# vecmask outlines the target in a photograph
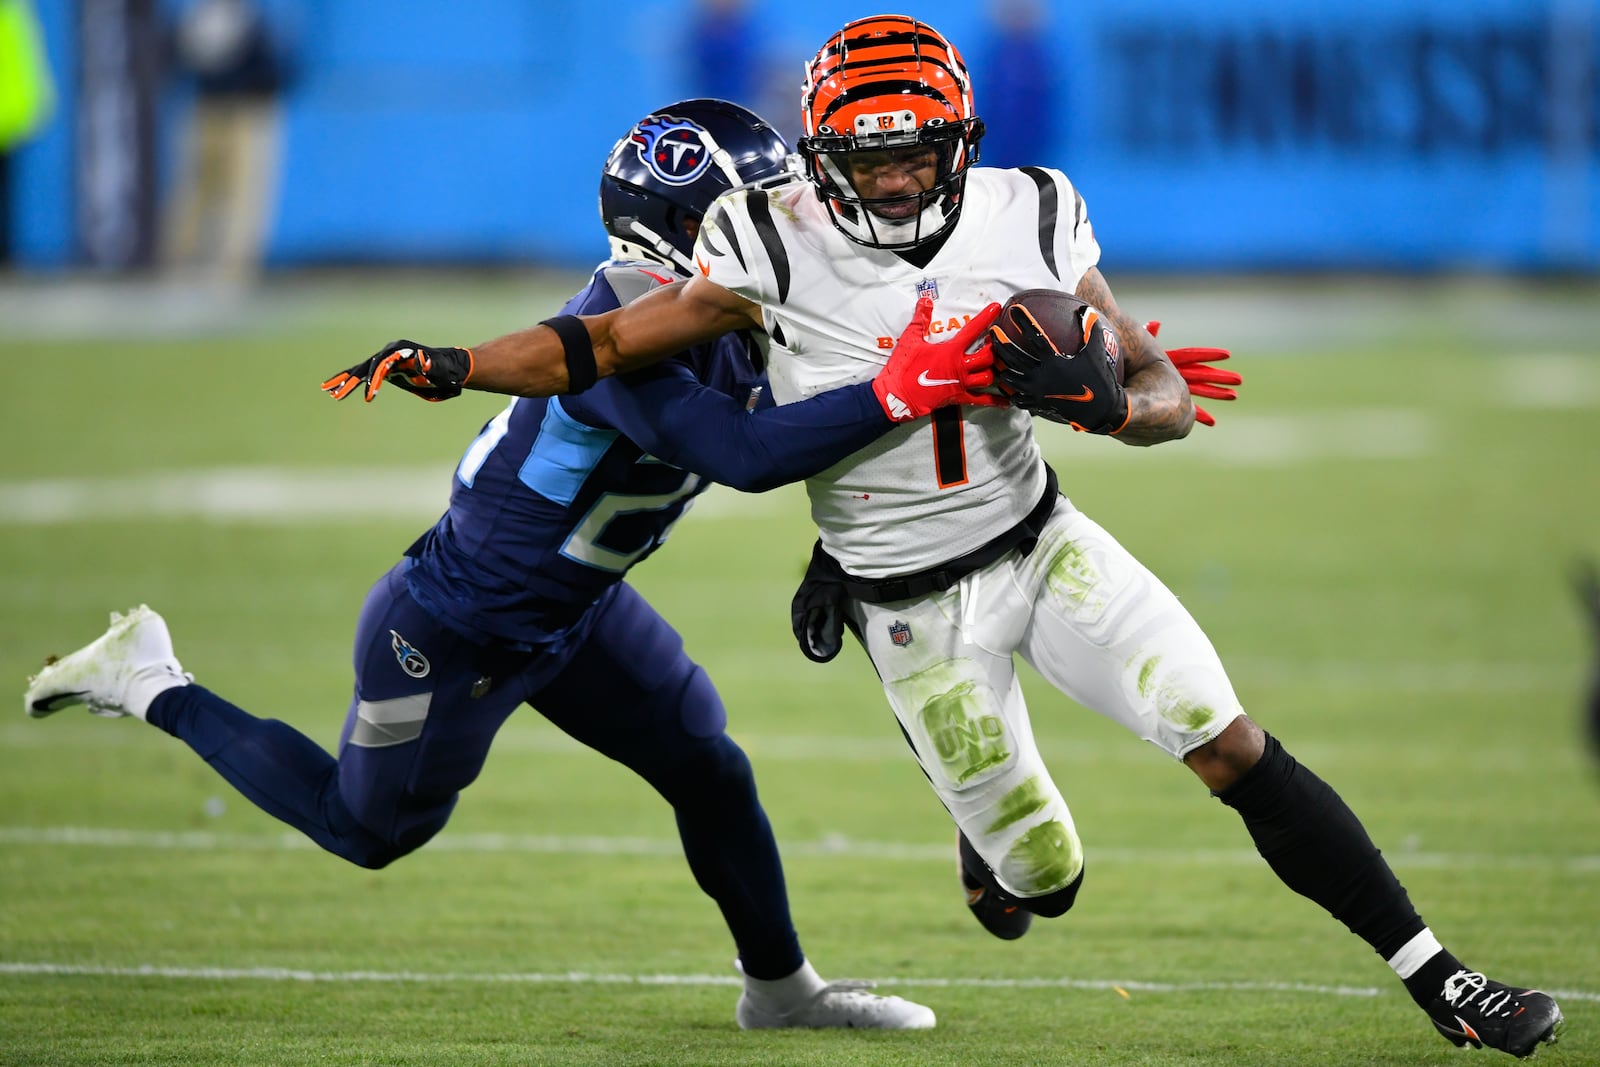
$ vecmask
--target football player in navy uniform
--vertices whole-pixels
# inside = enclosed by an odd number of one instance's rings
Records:
[[[102,715],[134,715],[183,740],[251,801],[351,863],[378,869],[426,843],[444,826],[462,790],[478,776],[499,727],[525,702],[583,744],[633,769],[672,805],[693,877],[719,906],[734,938],[745,986],[735,1013],[740,1027],[931,1028],[935,1014],[922,1004],[864,992],[858,983],[825,983],[806,960],[791,922],[779,854],[745,754],[725,732],[725,709],[706,672],[686,655],[679,634],[623,579],[630,568],[656,550],[695,496],[713,481],[755,492],[815,474],[879,438],[899,421],[957,401],[989,405],[994,398],[968,391],[991,384],[986,344],[970,355],[993,315],[937,345],[925,342],[926,317],[910,328],[883,375],[775,408],[762,372],[762,350],[750,332],[734,331],[629,375],[607,378],[578,397],[512,400],[468,446],[455,472],[448,511],[371,590],[358,619],[354,655],[356,682],[336,757],[285,723],[256,717],[191,681],[175,659],[164,620],[144,605],[118,616],[101,639],[42,670],[28,690],[25,708],[36,717],[79,703]],[[601,314],[688,273],[699,221],[715,197],[731,188],[788,176],[788,147],[759,116],[727,102],[701,99],[676,103],[646,117],[617,143],[604,167],[599,205],[614,253],[562,313]]]

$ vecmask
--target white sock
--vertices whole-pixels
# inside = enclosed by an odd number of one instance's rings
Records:
[[[1424,929],[1407,942],[1396,954],[1387,960],[1388,964],[1402,980],[1408,979],[1433,957],[1443,951],[1442,946],[1428,927]]]
[[[130,681],[125,692],[126,702],[124,709],[131,715],[146,721],[149,707],[155,698],[169,689],[190,684],[192,676],[174,671],[166,664],[144,668],[137,672]]]
[[[743,980],[746,993],[753,998],[770,1005],[797,1005],[807,1003],[827,986],[807,959],[795,972],[783,978],[772,980],[757,979],[745,974]]]

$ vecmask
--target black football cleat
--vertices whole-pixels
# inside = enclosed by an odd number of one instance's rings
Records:
[[[1006,893],[995,884],[991,870],[963,835],[958,830],[958,851],[960,876],[968,907],[983,928],[998,938],[1011,941],[1022,937],[1030,927],[1033,914],[1020,906],[1016,898]]]
[[[1531,1056],[1541,1043],[1555,1044],[1564,1026],[1564,1018],[1554,998],[1540,991],[1508,986],[1488,979],[1481,973],[1461,970],[1446,981],[1441,993],[1428,1007],[1428,1015],[1439,1032],[1458,1047],[1494,1048],[1520,1058]]]

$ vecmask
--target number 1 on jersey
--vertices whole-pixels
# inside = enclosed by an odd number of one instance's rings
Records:
[[[964,420],[959,406],[949,406],[935,410],[932,414],[932,430],[937,483],[940,489],[950,488],[964,484],[968,481],[964,439]]]

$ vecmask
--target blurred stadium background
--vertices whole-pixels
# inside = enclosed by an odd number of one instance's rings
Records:
[[[1087,198],[1111,284],[1132,314],[1163,319],[1169,343],[1229,345],[1247,385],[1185,442],[1145,452],[1040,429],[1069,493],[1185,596],[1217,643],[1247,706],[1343,791],[1458,954],[1562,992],[1574,1030],[1555,1056],[1600,1063],[1600,793],[1583,714],[1597,654],[1571,578],[1600,548],[1600,10],[1597,0],[1159,0],[966,3],[908,5],[964,49],[990,131],[984,162],[1061,166]],[[669,817],[645,787],[572,747],[533,715],[514,723],[437,845],[375,877],[296,846],[169,738],[76,715],[0,728],[0,1063],[745,1063],[987,1063],[1009,1042],[1035,1063],[1454,1063],[1365,950],[1274,885],[1234,822],[1152,753],[1038,685],[1029,689],[1037,730],[1083,828],[1093,872],[1075,916],[1008,947],[985,940],[956,898],[945,819],[903,753],[863,659],[815,668],[793,651],[784,612],[811,538],[799,489],[762,498],[713,490],[637,577],[721,686],[784,845],[801,933],[826,975],[898,976],[941,1013],[941,1029],[916,1043],[732,1035],[726,937],[676,857]],[[595,208],[598,169],[615,138],[650,107],[697,94],[734,96],[794,135],[802,64],[830,31],[881,8],[857,3],[258,0],[259,38],[231,4],[183,0],[0,0],[0,337],[12,375],[0,406],[0,680],[98,633],[107,610],[146,600],[168,615],[184,663],[215,688],[333,744],[349,683],[348,636],[365,587],[442,507],[453,461],[499,398],[333,406],[314,384],[396,336],[468,345],[548,315],[606,251]]]
[[[249,158],[261,219],[260,256],[272,270],[345,263],[586,264],[594,258],[594,172],[619,131],[651,105],[705,92],[735,94],[794,137],[801,66],[829,31],[869,9],[839,0],[799,4],[730,0],[559,5],[483,0],[457,13],[420,0],[255,0],[275,67],[242,63],[225,17],[185,22],[196,0],[53,0],[36,6],[57,97],[53,116],[15,150],[10,205],[13,261],[24,270],[149,268],[176,253],[161,239],[195,188],[183,165],[198,103],[261,92],[274,114],[233,148]],[[1116,4],[1002,0],[988,3],[924,2],[915,11],[964,48],[990,129],[986,163],[1061,165],[1085,192],[1117,271],[1593,271],[1600,266],[1600,182],[1595,179],[1600,90],[1595,61],[1600,20],[1594,0],[1128,0]]]

